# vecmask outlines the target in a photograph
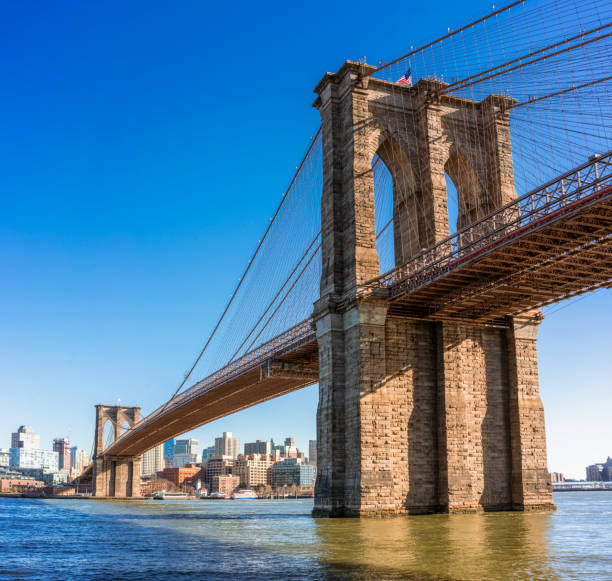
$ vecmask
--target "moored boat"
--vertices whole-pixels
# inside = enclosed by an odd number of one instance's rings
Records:
[[[249,489],[239,489],[233,493],[231,497],[233,499],[256,499],[257,495],[253,490]]]

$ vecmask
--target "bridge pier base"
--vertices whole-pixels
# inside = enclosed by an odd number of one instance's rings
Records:
[[[316,321],[320,357],[320,398],[318,412],[318,470],[314,516],[375,516],[445,512],[466,512],[549,509],[554,508],[547,466],[543,409],[538,390],[536,346],[537,320],[514,322],[510,330],[448,323],[435,323],[386,317],[386,305],[363,303],[343,315],[328,313]]]
[[[97,458],[94,462],[94,481],[93,496],[100,497],[113,497],[117,498],[140,497],[140,487],[141,457],[110,457]]]

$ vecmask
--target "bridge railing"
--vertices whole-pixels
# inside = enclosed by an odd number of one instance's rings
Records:
[[[243,374],[257,367],[272,358],[294,350],[312,341],[315,335],[312,319],[308,318],[294,326],[220,369],[176,396],[144,418],[129,431],[137,431],[140,425],[150,422],[158,416],[186,403],[224,383],[229,379]]]
[[[406,263],[366,283],[365,287],[389,287],[391,298],[411,291],[435,280],[471,260],[512,241],[518,236],[543,226],[559,214],[571,211],[597,199],[612,188],[612,150],[601,155],[592,157],[589,161],[550,181],[496,210],[477,222],[462,229],[414,257]]]

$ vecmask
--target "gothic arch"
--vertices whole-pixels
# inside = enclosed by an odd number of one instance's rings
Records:
[[[419,189],[415,173],[415,154],[410,152],[409,145],[386,129],[377,124],[371,132],[369,147],[370,163],[376,155],[384,164],[392,177],[393,201],[393,225],[394,266],[402,265],[410,258],[419,253],[421,246],[419,239],[419,217],[418,200],[417,193]]]
[[[463,154],[455,144],[450,147],[448,157],[443,169],[448,175],[454,184],[457,191],[458,214],[456,228],[458,230],[474,222],[488,213],[488,209],[483,206],[484,197],[482,186],[478,177],[467,157]]]

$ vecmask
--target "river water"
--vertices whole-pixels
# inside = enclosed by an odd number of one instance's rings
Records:
[[[348,580],[417,579],[421,580],[546,579],[612,580],[612,492],[567,492],[554,495],[558,510],[553,513],[493,513],[477,515],[441,515],[375,519],[311,519],[312,500],[164,501],[41,500],[0,498],[0,579],[57,580],[67,579],[150,580],[200,579],[223,580],[247,579]]]

